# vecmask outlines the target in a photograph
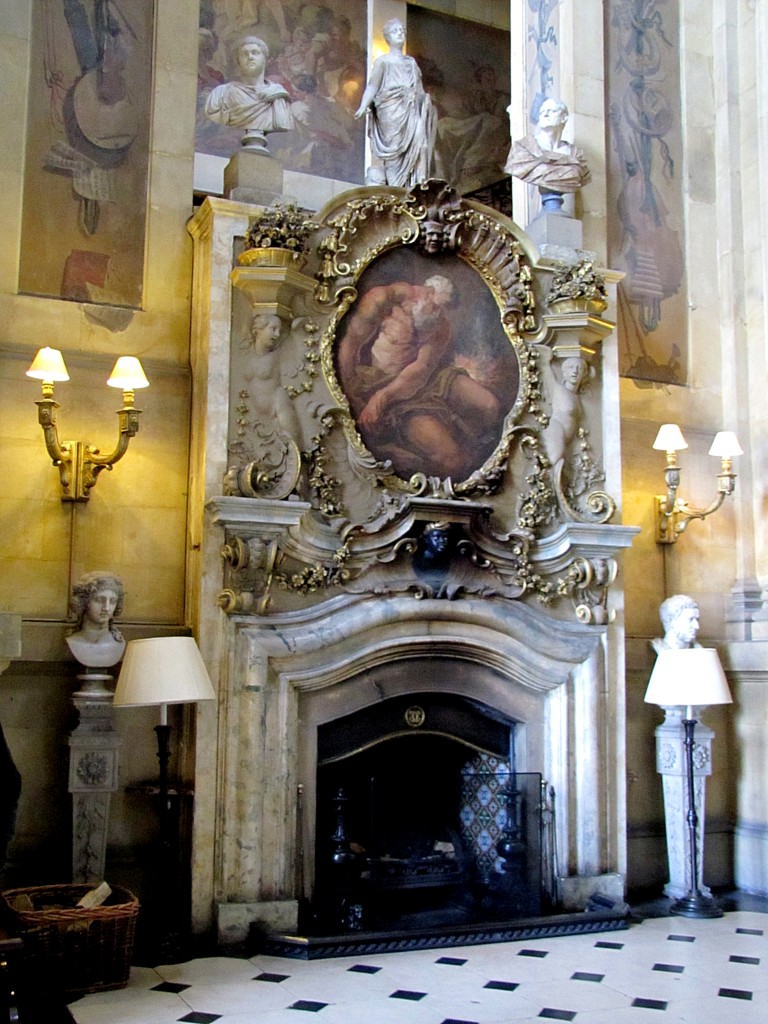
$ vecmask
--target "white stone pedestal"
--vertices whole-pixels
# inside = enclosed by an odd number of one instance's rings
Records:
[[[664,888],[665,895],[673,899],[684,897],[690,890],[691,853],[687,815],[687,771],[682,722],[683,707],[666,707],[665,720],[656,730],[657,771],[662,775],[664,799],[669,875],[669,880]],[[697,835],[698,873],[698,886],[703,895],[710,896],[711,892],[703,883],[703,847],[705,816],[705,780],[711,773],[711,745],[715,733],[698,720],[694,732],[694,787],[696,811],[699,824]]]
[[[104,879],[108,822],[111,794],[117,790],[119,737],[113,727],[113,694],[111,686],[114,677],[105,673],[88,673],[77,676],[80,687],[73,697],[73,702],[79,713],[79,723],[69,738],[70,754],[69,787],[73,802],[72,881],[78,883],[98,882]]]

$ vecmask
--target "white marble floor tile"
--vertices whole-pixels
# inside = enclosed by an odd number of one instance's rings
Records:
[[[213,1014],[234,1014],[284,1008],[291,1000],[291,996],[283,990],[281,985],[267,984],[251,981],[247,983],[229,983],[194,985],[180,993],[180,997],[191,1011]]]
[[[197,959],[177,964],[157,966],[156,971],[164,981],[176,983],[193,984],[216,983],[226,981],[245,981],[254,976],[253,967],[248,960],[237,958],[219,957]]]

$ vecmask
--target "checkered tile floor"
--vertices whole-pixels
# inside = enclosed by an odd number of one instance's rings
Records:
[[[154,968],[134,968],[126,989],[84,996],[68,1007],[78,1024],[284,1024],[313,1020],[335,1024],[507,1024],[515,1022],[575,1021],[579,1024],[674,1024],[764,1024],[768,1019],[768,915],[756,911],[733,911],[716,920],[690,920],[670,917],[650,918],[603,938],[598,934],[437,950],[427,950],[305,962],[261,956],[244,959],[214,957]]]

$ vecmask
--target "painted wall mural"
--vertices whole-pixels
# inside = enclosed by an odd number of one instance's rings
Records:
[[[526,69],[527,71],[528,113],[531,125],[537,124],[539,109],[546,98],[559,96],[558,34],[559,28],[558,9],[562,0],[528,0]]]
[[[20,292],[98,304],[141,307],[142,297],[152,63],[154,3],[133,4],[127,0],[42,0],[32,5],[31,54],[19,283]]]
[[[288,94],[294,129],[269,134],[268,149],[287,169],[360,184],[364,178],[365,123],[354,119],[366,81],[366,5],[354,0],[337,0],[332,4],[311,4],[298,0],[200,0],[196,152],[228,158],[240,148],[242,131],[214,123],[205,116],[205,100],[213,88],[236,77],[235,62],[236,43],[245,35],[255,35],[265,42],[269,51],[265,72],[267,81],[281,85]]]
[[[682,142],[680,127],[679,34],[679,5],[661,0],[611,0],[607,10],[609,141],[608,189],[611,208],[608,263],[627,275],[619,287],[619,334],[621,349],[621,373],[636,380],[664,384],[686,382],[687,313],[684,283],[682,184],[680,178]]]
[[[507,109],[510,99],[509,56],[509,33],[474,22],[442,15],[409,4],[407,19],[408,39],[407,52],[415,58],[421,70],[424,87],[431,97],[438,114],[435,154],[435,173],[455,186],[460,193],[467,193],[506,178],[503,168],[509,147],[510,133]]]

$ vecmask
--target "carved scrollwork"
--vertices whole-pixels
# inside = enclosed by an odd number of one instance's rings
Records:
[[[314,275],[315,305],[281,298],[279,347],[245,339],[231,385],[229,460],[221,503],[232,510],[222,551],[225,579],[217,602],[226,614],[260,615],[317,601],[335,587],[352,594],[405,594],[421,599],[491,596],[513,601],[571,602],[577,619],[593,626],[607,621],[607,591],[615,575],[615,562],[595,557],[594,528],[607,523],[617,506],[602,488],[605,473],[590,444],[590,428],[600,444],[598,403],[581,389],[600,372],[591,335],[605,336],[612,325],[595,317],[605,283],[591,264],[534,267],[535,254],[518,228],[504,216],[458,194],[447,182],[431,180],[407,190],[382,187],[358,189],[330,202],[311,227],[305,283]],[[422,377],[387,400],[375,401],[424,351],[429,350]],[[449,541],[439,557],[424,556],[432,524],[443,524]],[[582,363],[575,385],[564,373],[569,360]],[[280,416],[262,412],[280,394]],[[541,302],[550,278],[548,303]]]
[[[577,619],[586,624],[604,625],[613,620],[615,613],[607,609],[607,592],[617,575],[617,564],[613,558],[591,558],[577,557],[570,565],[565,575],[557,581],[557,590],[559,594],[568,596],[572,599]]]
[[[224,494],[237,494],[245,497],[258,498],[287,498],[294,490],[298,482],[301,469],[301,454],[295,442],[283,434],[276,443],[264,446],[262,458],[254,460],[241,467],[234,466],[227,469],[223,483]]]
[[[220,551],[225,564],[225,588],[217,595],[217,604],[227,615],[238,614],[265,614],[269,606],[276,568],[281,559],[280,542],[274,536],[268,543],[258,537],[245,538],[231,533]]]

